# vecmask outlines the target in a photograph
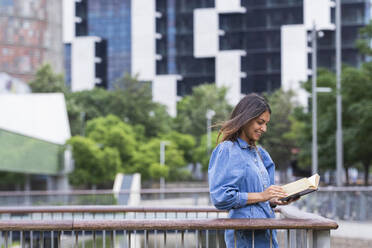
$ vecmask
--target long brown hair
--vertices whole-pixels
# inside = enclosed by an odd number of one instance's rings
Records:
[[[259,116],[267,110],[271,115],[271,110],[269,105],[267,101],[263,97],[258,95],[254,93],[251,93],[242,98],[238,104],[236,105],[231,114],[230,119],[222,123],[218,135],[217,139],[217,143],[229,140],[230,141],[236,141],[239,136],[240,136],[243,126],[250,121]],[[222,134],[222,140],[220,141],[218,140]]]

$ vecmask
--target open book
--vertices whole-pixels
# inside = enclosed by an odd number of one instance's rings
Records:
[[[291,183],[281,186],[288,195],[287,197],[279,199],[282,201],[288,201],[295,198],[305,195],[314,191],[318,190],[319,181],[320,177],[318,174],[314,174],[314,175],[308,178],[303,178]]]

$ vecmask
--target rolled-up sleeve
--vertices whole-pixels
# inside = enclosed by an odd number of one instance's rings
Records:
[[[242,179],[243,181],[245,176],[245,171],[240,159],[239,156],[234,156],[230,149],[234,143],[225,141],[217,146],[211,155],[208,172],[208,176],[210,191],[210,195],[212,202],[217,209],[228,210],[234,208],[239,208],[243,207],[247,204],[248,196],[248,192],[241,192]]]

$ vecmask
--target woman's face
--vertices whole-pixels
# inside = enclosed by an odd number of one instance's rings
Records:
[[[261,115],[247,123],[243,128],[242,135],[241,133],[241,138],[248,142],[250,145],[255,144],[255,142],[259,140],[263,133],[265,133],[267,129],[267,124],[270,120],[270,113],[267,111],[261,114]]]

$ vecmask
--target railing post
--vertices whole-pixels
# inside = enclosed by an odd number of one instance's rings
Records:
[[[360,210],[360,217],[359,215],[360,220],[366,220],[367,216],[367,209],[366,211],[367,200],[365,194],[362,192],[360,192],[360,204],[359,202]]]
[[[332,195],[332,199],[331,203],[332,207],[332,213],[331,218],[334,218],[338,216],[337,207],[340,201],[338,199],[338,192],[336,191],[337,192],[333,192]]]
[[[5,237],[5,248],[8,248],[9,243],[8,236],[8,231],[5,231],[4,235]]]
[[[313,248],[329,248],[331,247],[330,230],[314,230],[313,233]]]
[[[346,220],[351,220],[351,206],[352,202],[351,199],[350,194],[345,194],[346,196],[345,204],[346,204],[345,208],[345,212],[343,218]]]
[[[290,248],[296,248],[297,243],[296,242],[296,230],[290,229],[288,229],[287,232],[287,247]]]
[[[58,248],[61,248],[61,231],[58,231],[57,236],[57,238]],[[30,247],[32,248],[32,246]]]

